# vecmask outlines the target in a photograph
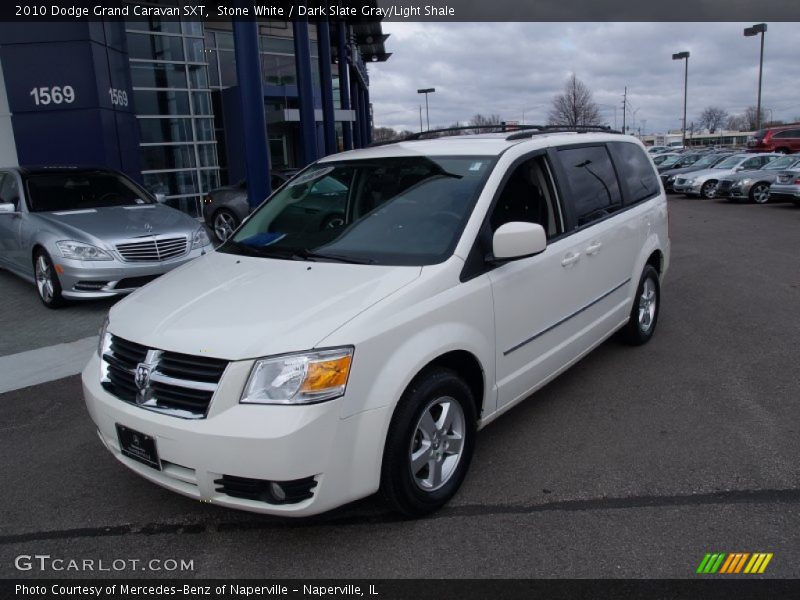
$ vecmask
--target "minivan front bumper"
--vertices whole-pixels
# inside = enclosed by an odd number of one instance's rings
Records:
[[[302,406],[249,405],[226,401],[228,408],[210,413],[206,419],[189,420],[150,411],[123,401],[108,393],[100,383],[100,360],[95,354],[82,374],[85,403],[103,444],[122,464],[143,477],[166,488],[199,501],[259,513],[289,516],[306,516],[320,513],[378,490],[384,439],[390,413],[388,407],[361,412],[347,418],[340,418],[342,399]],[[310,487],[311,497],[292,503],[275,503],[269,500],[237,497],[226,492],[222,477],[257,481],[265,484],[314,479]],[[161,469],[153,468],[122,454],[117,431],[117,424],[154,439]],[[229,393],[222,385],[216,394]]]

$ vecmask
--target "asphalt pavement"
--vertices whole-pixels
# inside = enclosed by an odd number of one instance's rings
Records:
[[[300,521],[264,517],[197,503],[157,487],[128,472],[103,449],[83,405],[78,376],[0,394],[0,451],[3,457],[0,535],[0,577],[87,576],[81,572],[16,571],[13,560],[22,553],[81,559],[193,560],[192,569],[182,572],[127,570],[102,576],[245,577],[692,577],[705,552],[769,552],[775,554],[764,576],[800,578],[800,414],[797,352],[800,347],[800,259],[800,208],[788,205],[736,205],[671,197],[672,264],[662,289],[662,306],[656,337],[642,348],[629,348],[611,339],[554,382],[480,432],[472,468],[463,487],[447,508],[428,518],[406,522],[387,512],[378,498],[370,498],[322,516]],[[68,327],[76,327],[75,336],[91,335],[68,321],[74,317],[96,328],[108,306],[72,306],[46,318],[65,325],[49,328],[59,341],[69,341]],[[40,314],[19,299],[20,318],[2,321],[3,341],[30,339]],[[5,294],[10,278],[2,273],[0,283]]]

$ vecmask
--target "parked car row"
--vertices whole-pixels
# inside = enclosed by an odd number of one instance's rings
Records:
[[[762,153],[758,154],[746,153],[715,153],[698,157],[688,166],[674,169],[660,170],[660,174],[665,190],[693,197],[710,198],[726,198],[732,201],[744,201],[763,204],[772,201],[800,201],[800,193],[796,188],[800,188],[800,155],[784,155],[780,153]]]

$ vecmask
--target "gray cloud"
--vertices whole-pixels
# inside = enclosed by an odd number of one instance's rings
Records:
[[[418,105],[425,100],[415,92],[420,87],[437,87],[430,99],[431,127],[466,121],[475,113],[498,113],[503,119],[521,121],[524,114],[525,123],[545,123],[552,98],[561,89],[567,76],[573,72],[591,88],[605,121],[614,126],[614,107],[618,127],[622,125],[621,97],[626,84],[632,109],[628,114],[629,125],[635,116],[637,127],[644,123],[648,132],[680,128],[683,103],[683,63],[670,60],[673,52],[690,50],[688,121],[696,120],[705,106],[718,105],[735,114],[756,102],[759,43],[757,38],[744,38],[741,30],[752,23],[458,23],[384,22],[384,31],[391,34],[386,47],[393,55],[387,63],[370,64],[371,96],[376,126],[419,130]],[[800,116],[800,49],[800,23],[770,23],[766,39],[762,106],[772,110],[772,117],[787,120]]]

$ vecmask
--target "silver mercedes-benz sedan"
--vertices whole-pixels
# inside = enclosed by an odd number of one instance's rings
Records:
[[[186,214],[162,204],[146,190],[121,173],[106,168],[50,167],[13,167],[0,170],[0,266],[34,283],[44,306],[55,308],[62,305],[65,299],[101,298],[131,292],[159,276],[210,250],[210,242],[203,226]]]

